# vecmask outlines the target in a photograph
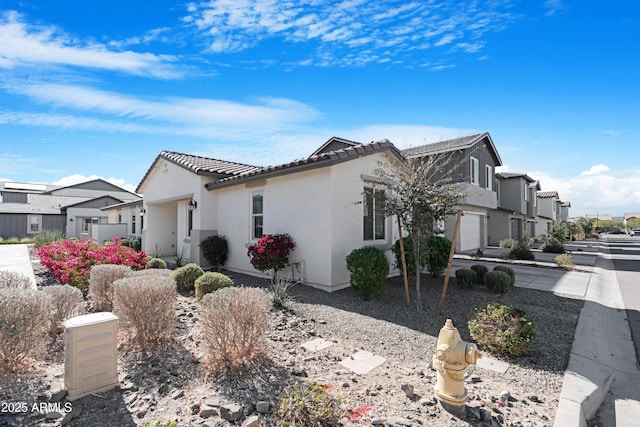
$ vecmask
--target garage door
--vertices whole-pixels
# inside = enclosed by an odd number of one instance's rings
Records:
[[[464,251],[475,250],[481,247],[480,242],[481,231],[480,224],[480,220],[481,216],[465,212],[461,219],[459,232],[460,236],[460,244],[459,251]]]

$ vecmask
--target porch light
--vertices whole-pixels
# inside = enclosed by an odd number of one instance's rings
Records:
[[[141,210],[140,208],[139,214],[140,212],[140,216],[144,216],[146,214],[146,210],[147,209],[143,208]]]
[[[197,207],[197,202],[195,200],[191,199],[188,203],[188,209],[191,211],[195,210]]]

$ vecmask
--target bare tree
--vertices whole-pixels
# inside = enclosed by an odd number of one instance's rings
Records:
[[[463,195],[453,180],[459,164],[456,160],[453,153],[436,153],[428,156],[403,159],[390,159],[385,163],[380,163],[375,174],[380,177],[386,188],[386,197],[384,205],[385,216],[396,216],[403,229],[407,232],[413,246],[415,268],[416,306],[418,310],[422,310],[420,272],[423,268],[427,251],[425,244],[427,238],[434,234],[435,225],[447,216],[455,213],[455,207]]]

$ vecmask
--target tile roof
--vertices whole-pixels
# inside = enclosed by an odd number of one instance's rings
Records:
[[[403,154],[408,157],[413,157],[446,152],[461,149],[468,148],[472,146],[488,133],[485,132],[448,140],[428,144],[403,150],[402,151]]]
[[[557,191],[544,191],[546,192],[539,191],[541,192],[537,192],[537,196],[541,198],[544,198],[559,197],[559,195]]]
[[[220,160],[204,157],[168,151],[162,151],[159,156],[195,173],[199,175],[205,175],[209,174],[220,175],[235,175],[244,173],[261,168],[255,166]]]
[[[236,183],[254,178],[265,177],[290,173],[300,170],[326,166],[381,151],[390,150],[395,153],[398,157],[402,157],[401,153],[389,140],[385,139],[380,141],[375,141],[363,144],[359,144],[330,152],[322,153],[280,165],[261,168],[252,170],[236,175],[221,179],[218,182],[206,184],[208,190],[235,184]]]

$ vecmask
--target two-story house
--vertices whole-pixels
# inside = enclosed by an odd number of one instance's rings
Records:
[[[540,183],[526,174],[501,172],[496,175],[496,179],[498,198],[498,208],[490,212],[488,216],[488,244],[496,247],[501,240],[506,239],[522,240],[526,235],[535,237],[535,226],[538,206],[536,194],[540,189]]]
[[[559,218],[560,199],[557,191],[540,191],[537,193],[538,207],[538,216],[536,222],[536,235],[547,235],[552,226]]]
[[[403,150],[403,155],[408,158],[426,157],[444,153],[451,153],[452,157],[451,166],[454,170],[452,176],[453,183],[459,187],[464,195],[457,208],[463,211],[456,247],[457,252],[470,251],[485,248],[488,243],[488,233],[487,214],[498,207],[495,174],[495,168],[502,165],[502,161],[488,132],[463,137],[439,142]],[[456,216],[451,216],[445,219],[444,234],[452,240],[456,221]]]

